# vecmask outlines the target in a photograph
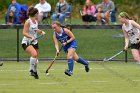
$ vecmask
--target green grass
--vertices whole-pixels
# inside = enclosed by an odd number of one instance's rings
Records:
[[[28,68],[29,64],[26,62],[18,62],[20,63],[14,62],[5,62],[3,66],[1,67],[0,68],[0,93],[139,93],[140,89],[140,73],[140,67],[136,65],[136,63],[131,62],[127,64],[123,62],[103,63],[97,62],[99,63],[94,62],[90,63],[90,68],[92,68],[89,73],[85,72],[82,65],[77,63],[75,63],[73,76],[69,77],[64,74],[65,67],[66,69],[67,67],[67,63],[61,62],[62,63],[57,62],[54,64],[52,70],[50,70],[50,75],[46,77],[44,72],[48,64],[48,63],[42,62],[41,61],[38,65],[38,73],[41,79],[37,80],[36,80],[32,77],[28,75]]]
[[[113,38],[114,35],[122,33],[121,30],[113,29],[115,30],[109,29],[105,30],[107,29],[102,30],[98,29],[73,29],[73,32],[76,38],[78,44],[77,53],[81,56],[87,59],[102,59],[106,57],[109,57],[113,55],[123,49],[124,45],[124,38]],[[1,35],[0,40],[1,44],[0,49],[1,53],[0,54],[1,58],[16,58],[16,41],[17,43],[16,36],[16,30],[14,29],[9,30],[1,29],[0,32]],[[44,37],[39,39],[40,50],[39,51],[39,58],[51,58],[55,56],[55,50],[54,43],[52,37],[53,31],[50,29],[45,29],[46,33],[46,34]],[[20,30],[20,34],[19,36],[20,38],[19,43],[20,41],[19,48],[19,52],[20,58],[29,58],[29,54],[28,56],[23,50],[21,46],[21,40],[23,36],[22,35],[22,30]],[[65,58],[66,56],[67,55],[63,52],[61,52],[60,58]],[[124,58],[124,54],[121,54],[121,55],[117,57],[117,59]],[[127,53],[129,53],[128,58],[132,58],[130,52]]]

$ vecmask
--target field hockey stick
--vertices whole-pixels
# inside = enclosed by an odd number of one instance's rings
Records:
[[[62,50],[63,46],[63,44],[59,50],[59,53],[55,55],[54,59],[52,61],[49,65],[46,71],[46,75],[49,75],[48,70],[49,72],[49,70],[52,66],[56,59],[59,55],[61,50]]]
[[[124,49],[114,55],[107,59],[108,58],[104,58],[103,61],[106,62],[111,60],[119,55],[125,51]],[[132,46],[127,47],[130,48]]]
[[[37,36],[34,40],[33,40],[30,42],[28,43],[30,44],[34,43],[32,42],[42,37],[44,36],[42,35]]]

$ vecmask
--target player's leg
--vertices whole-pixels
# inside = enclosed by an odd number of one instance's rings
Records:
[[[37,62],[37,55],[38,57],[37,52],[32,45],[30,45],[26,48],[26,52],[27,52],[31,55],[30,60],[30,69],[29,69],[31,73],[32,76],[37,76],[35,74],[36,71],[35,66]],[[36,78],[37,77],[35,77],[35,78]]]
[[[137,61],[137,64],[140,65],[140,50],[136,49],[131,49],[132,54],[135,61]]]
[[[88,72],[89,72],[89,63],[81,57],[78,56],[76,52],[75,51],[73,58],[73,59],[79,63],[83,64],[85,67],[85,71]]]
[[[68,64],[68,68],[65,72],[66,75],[71,76],[73,71],[74,62],[73,58],[75,51],[75,49],[73,48],[69,48],[68,51],[67,56]]]

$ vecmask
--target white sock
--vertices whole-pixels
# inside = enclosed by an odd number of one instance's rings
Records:
[[[37,68],[38,60],[37,58],[35,64],[34,68],[34,72],[37,72]]]
[[[30,57],[30,70],[33,70],[35,73],[36,69],[35,68],[37,59],[32,57]]]

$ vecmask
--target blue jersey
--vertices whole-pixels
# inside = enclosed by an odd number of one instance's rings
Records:
[[[70,38],[65,32],[63,28],[62,29],[62,34],[60,36],[56,31],[55,34],[57,39],[62,43],[67,42]],[[77,48],[77,44],[75,38],[74,40],[67,44],[63,47],[63,48],[66,53],[69,48],[73,48],[76,49]]]

